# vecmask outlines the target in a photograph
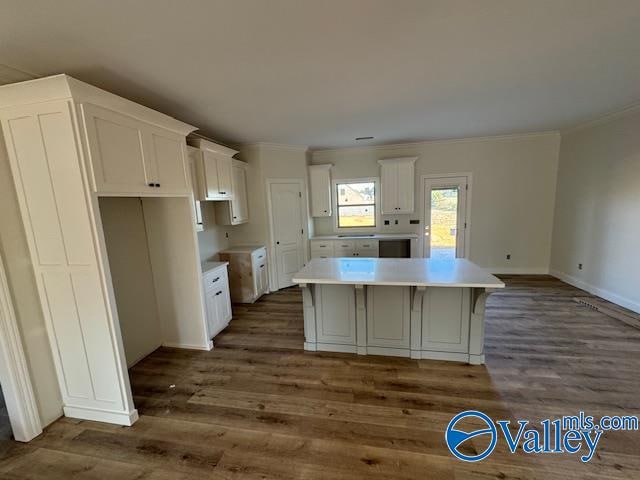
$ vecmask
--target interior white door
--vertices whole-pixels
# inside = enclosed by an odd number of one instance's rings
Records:
[[[303,267],[304,259],[304,244],[303,201],[301,193],[301,184],[297,181],[287,182],[271,182],[269,188],[271,212],[271,226],[273,234],[275,262],[275,271],[277,279],[277,288],[281,289],[293,285],[292,276]]]
[[[424,185],[424,236],[423,255],[427,258],[462,258],[466,256],[467,221],[468,204],[467,206],[468,176],[445,176],[436,178],[426,178]]]

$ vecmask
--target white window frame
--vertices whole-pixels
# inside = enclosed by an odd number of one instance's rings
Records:
[[[380,198],[380,181],[379,177],[365,177],[363,178],[350,178],[336,179],[332,180],[332,205],[335,213],[334,218],[334,232],[339,233],[351,232],[354,233],[369,233],[374,232],[381,227]],[[371,227],[339,227],[339,214],[338,203],[337,186],[343,183],[374,183],[375,195],[374,201],[375,213],[375,226]]]

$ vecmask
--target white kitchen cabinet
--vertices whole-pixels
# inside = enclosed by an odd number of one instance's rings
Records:
[[[414,165],[417,157],[407,157],[403,158],[398,158],[379,160],[381,171],[381,214],[405,214],[412,213],[414,209],[415,171]]]
[[[331,177],[330,174],[331,164],[324,164],[322,165],[313,165],[309,167],[311,206],[311,217],[330,217],[332,213]]]
[[[200,187],[199,200],[230,200],[233,198],[232,157],[237,151],[202,138],[188,138],[189,145],[196,147],[200,150],[200,157],[197,162],[197,169]]]
[[[237,225],[245,223],[249,220],[248,204],[247,181],[247,164],[232,158],[232,193],[231,200],[226,202],[215,202],[214,206],[215,210],[216,222],[221,225]]]
[[[311,258],[329,258],[334,257],[334,241],[330,240],[310,240]]]
[[[199,151],[195,147],[187,146],[188,160],[193,198],[193,204],[195,228],[197,232],[204,231],[204,225],[201,202],[198,198],[198,180],[196,163],[199,155]]]
[[[87,145],[95,192],[104,195],[132,195],[185,194],[189,192],[188,172],[185,159],[185,137],[117,112],[88,103],[84,103],[80,106],[87,140]]]
[[[356,240],[346,239],[344,240],[311,240],[310,244],[311,254],[311,258],[351,257],[364,257],[375,258],[379,257],[379,244],[377,239],[360,239]]]
[[[43,313],[64,412],[69,417],[129,425],[138,419],[131,394],[120,320],[127,310],[118,308],[119,297],[115,289],[99,196],[143,197],[149,257],[154,273],[172,282],[154,282],[158,300],[158,330],[163,332],[162,344],[204,349],[209,347],[202,304],[203,296],[197,274],[199,270],[196,238],[190,223],[189,204],[185,201],[190,189],[184,156],[186,135],[196,128],[62,74],[13,85],[4,85],[0,90],[0,120],[29,250],[29,263],[36,281],[40,308]]]
[[[225,328],[229,323],[232,317],[232,313],[226,262],[209,262],[204,264],[203,281],[205,307],[209,337],[213,338]]]
[[[355,256],[362,257],[376,258],[379,257],[379,245],[378,240],[372,239],[361,240],[355,240]]]
[[[232,301],[239,303],[253,303],[264,294],[268,292],[268,269],[266,248],[262,245],[247,245],[232,247],[219,253],[221,260],[229,263],[230,289]]]
[[[334,242],[334,257],[347,257],[354,256],[355,252],[355,240],[339,240]]]

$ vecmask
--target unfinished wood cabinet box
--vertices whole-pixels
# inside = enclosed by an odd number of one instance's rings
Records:
[[[197,242],[189,200],[191,195],[185,159],[186,137],[195,127],[64,75],[49,77],[0,87],[0,119],[27,240],[60,388],[65,416],[129,425],[138,419],[131,393],[114,286],[100,210],[99,197],[143,197],[149,257],[152,262],[157,301],[157,317],[162,335],[162,344],[205,349],[211,348],[206,331]]]
[[[260,245],[250,245],[248,246],[239,246],[231,248],[219,253],[219,257],[223,261],[229,262],[229,269],[231,293],[232,300],[237,303],[253,303],[264,294],[268,292],[268,272],[266,248]]]

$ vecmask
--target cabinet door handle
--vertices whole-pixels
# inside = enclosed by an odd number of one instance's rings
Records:
[[[264,268],[264,264],[262,266],[261,264],[259,268]]]
[[[216,278],[212,280],[212,284],[213,283],[217,282],[220,278],[221,277],[216,277]]]
[[[233,216],[233,219],[237,219],[237,216]]]
[[[218,192],[223,195],[225,195],[227,192],[222,191]]]
[[[222,294],[222,291],[220,291],[215,294],[217,296]]]
[[[162,186],[158,183],[157,183],[153,186],[158,187]]]
[[[148,186],[153,187],[156,185],[153,183],[148,183]]]

